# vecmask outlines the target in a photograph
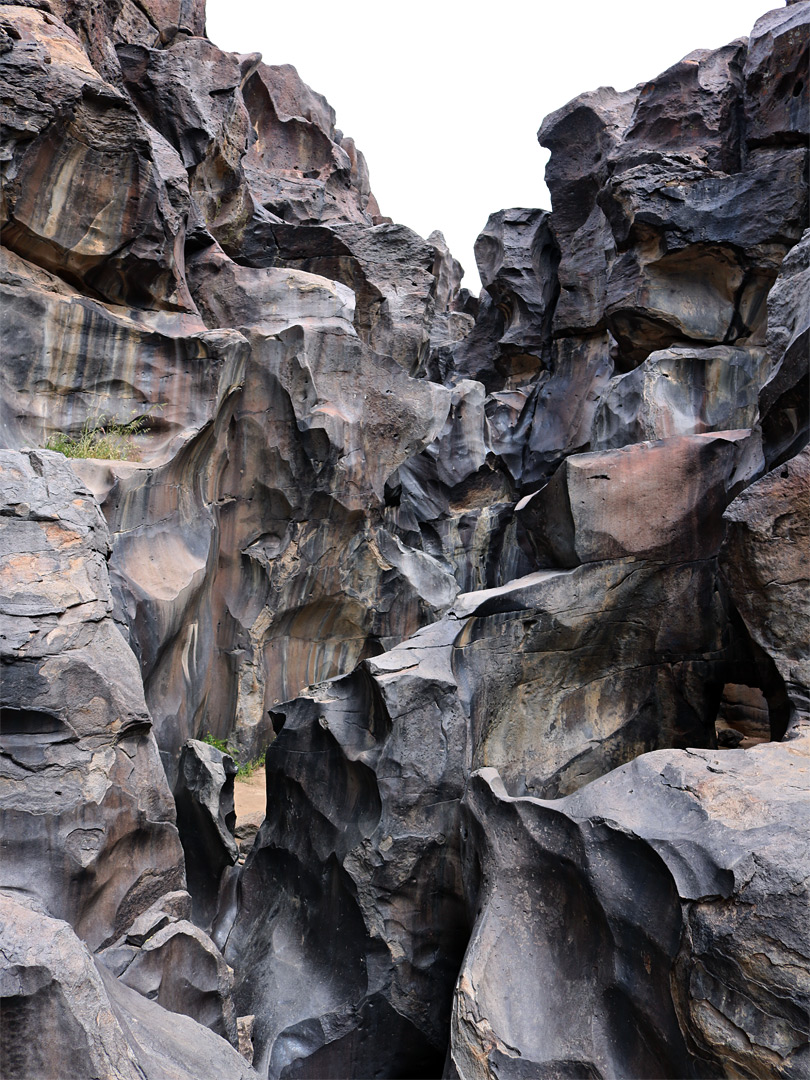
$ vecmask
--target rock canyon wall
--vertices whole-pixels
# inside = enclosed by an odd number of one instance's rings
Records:
[[[474,249],[484,289],[473,299],[440,232],[425,239],[380,214],[363,156],[294,68],[222,51],[206,38],[201,0],[37,0],[0,6],[2,108],[0,296],[0,1076],[8,1080],[444,1077],[448,1080],[701,1080],[712,1077],[799,1080],[810,1073],[810,621],[808,615],[810,352],[810,0],[795,0],[762,16],[747,39],[693,53],[647,84],[586,92],[542,122],[552,212],[519,207],[492,213]],[[236,842],[234,774],[265,754],[267,813],[254,841]],[[114,424],[126,456],[66,457],[52,449]]]

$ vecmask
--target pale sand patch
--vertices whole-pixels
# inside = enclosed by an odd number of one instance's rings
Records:
[[[248,778],[236,778],[234,784],[234,801],[237,820],[247,814],[258,812],[265,813],[266,805],[265,780],[265,768],[261,767]]]

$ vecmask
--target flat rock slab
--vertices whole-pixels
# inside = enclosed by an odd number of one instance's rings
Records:
[[[591,454],[573,455],[565,460],[546,487],[521,501],[516,508],[527,541],[542,565],[572,567],[578,564],[633,556],[670,562],[712,557],[718,551],[724,535],[722,514],[734,494],[765,466],[759,439],[747,430],[676,437],[653,443],[640,443],[617,450]]]

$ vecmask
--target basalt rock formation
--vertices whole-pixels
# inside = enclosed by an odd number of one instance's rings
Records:
[[[0,78],[3,86],[0,449],[0,1073],[11,1080],[55,1078],[422,1077],[474,1080],[805,1077],[810,1066],[810,881],[809,429],[810,296],[808,194],[810,0],[796,0],[761,17],[748,39],[691,54],[657,78],[621,93],[607,87],[581,95],[542,122],[552,209],[511,208],[492,213],[475,247],[483,293],[473,300],[440,232],[425,239],[380,214],[362,154],[338,129],[332,108],[288,67],[221,51],[205,37],[202,2],[38,0],[0,6]],[[245,858],[234,838],[236,765],[265,754],[268,812]],[[66,458],[46,448],[114,424],[124,458]]]

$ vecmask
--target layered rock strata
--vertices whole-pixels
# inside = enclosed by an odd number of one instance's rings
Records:
[[[475,247],[484,290],[476,302],[460,288],[462,272],[439,232],[425,239],[380,215],[364,160],[326,102],[287,67],[220,50],[205,37],[201,2],[0,4],[0,77],[3,81],[0,452],[2,1034],[0,1072],[18,1080],[57,1076],[67,1053],[76,1076],[172,1078],[417,1076],[458,1078],[803,1077],[808,1067],[807,801],[808,589],[808,0],[765,13],[745,40],[691,54],[648,84],[585,93],[543,121],[552,211],[514,207],[491,215]],[[234,839],[233,761],[202,738],[223,739],[242,762],[266,751],[267,815],[243,864]],[[41,446],[116,423],[126,459],[65,459]]]

